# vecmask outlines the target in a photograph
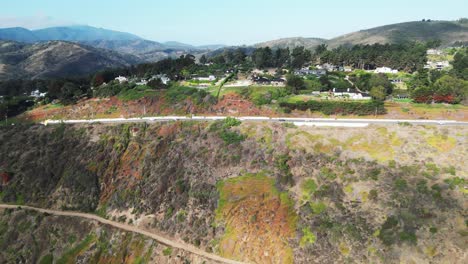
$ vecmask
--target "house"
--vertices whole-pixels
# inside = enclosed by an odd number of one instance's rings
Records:
[[[398,73],[398,70],[395,70],[391,68],[387,67],[379,67],[375,69],[374,73],[391,73],[395,74]]]
[[[440,61],[436,62],[432,61],[430,61],[423,67],[426,69],[432,69],[441,70],[450,66],[450,63],[447,61]]]
[[[326,75],[326,70],[323,69],[311,70],[307,68],[302,68],[304,69],[296,70],[294,71],[294,75],[301,76],[315,75],[315,76],[319,77],[325,75]]]
[[[119,75],[119,76],[114,79],[118,81],[120,82],[118,83],[128,82],[128,79],[125,77]]]
[[[395,96],[397,99],[406,99],[410,98],[409,95],[405,94],[399,94]]]
[[[436,68],[437,70],[441,70],[450,66],[450,63],[447,61],[438,61],[440,62],[436,62]]]
[[[270,85],[271,83],[272,82],[268,79],[264,77],[258,76],[254,76],[253,79],[252,79],[255,84],[262,85]]]
[[[369,94],[365,93],[358,92],[356,89],[350,88],[343,89],[337,88],[333,88],[333,89],[330,93],[335,97],[344,97],[349,98],[353,100],[370,100],[371,98]]]
[[[344,72],[352,72],[353,70],[353,68],[349,66],[345,66],[344,68]]]
[[[285,86],[286,81],[283,79],[279,78],[275,78],[271,80],[271,85],[276,86]]]
[[[31,97],[38,98],[45,97],[47,93],[46,92],[42,93],[41,94],[39,90],[34,90],[36,91],[32,91],[30,95]]]
[[[168,78],[166,74],[159,74],[157,75],[153,75],[149,81],[156,79],[160,79],[163,84],[166,85],[170,82],[170,78]]]
[[[369,95],[371,94],[365,93],[361,93],[362,100],[369,100],[373,98]]]
[[[322,65],[322,68],[326,70],[327,71],[331,72],[338,71],[344,71],[344,68],[342,67],[331,64],[326,63]]]
[[[396,84],[403,83],[403,80],[401,79],[390,79],[390,81],[392,84]]]
[[[194,80],[203,81],[215,81],[216,79],[217,78],[213,75],[209,75],[208,77],[197,77],[193,78]]]
[[[135,83],[137,85],[147,85],[148,81],[145,79],[141,79],[140,81]]]

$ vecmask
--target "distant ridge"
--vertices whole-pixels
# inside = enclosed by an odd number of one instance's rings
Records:
[[[135,35],[128,33],[87,26],[65,26],[61,27],[54,27],[36,30],[30,30],[18,27],[14,28],[8,28],[0,29],[0,40],[7,40],[31,43],[39,41],[46,41],[57,40],[79,42],[84,41],[109,40],[137,40],[142,39]]]
[[[382,26],[350,33],[328,40],[317,38],[307,38],[299,37],[278,39],[260,43],[253,46],[258,47],[285,48],[287,47],[292,48],[299,46],[303,46],[307,48],[312,49],[321,44],[327,44],[329,48],[335,48],[342,45],[374,44],[400,43],[410,41],[423,41],[440,40],[442,46],[450,46],[457,42],[468,43],[468,19],[461,19],[456,21],[417,21],[400,23]]]
[[[468,20],[461,19],[457,21],[418,21],[401,23],[383,26],[360,31],[348,34],[331,39],[327,42],[330,48],[337,47],[341,45],[371,44],[378,43],[382,44],[391,43],[400,43],[410,41],[423,41],[440,40],[443,46],[448,46],[452,45],[456,42],[468,42]]]
[[[53,41],[30,44],[21,43],[9,41],[0,41],[0,80],[10,79],[41,78],[54,78],[84,76],[106,68],[127,67],[140,61],[137,57],[130,55],[125,55],[112,51],[92,47],[76,43],[60,41]]]

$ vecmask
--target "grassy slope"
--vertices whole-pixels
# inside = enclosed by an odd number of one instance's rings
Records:
[[[416,259],[426,262],[455,262],[462,257],[467,229],[463,214],[466,175],[468,170],[465,160],[467,129],[462,127],[388,126],[361,129],[347,128],[297,128],[290,124],[246,123],[226,130],[244,136],[238,141],[225,141],[211,124],[186,122],[146,125],[105,126],[99,125],[60,127],[39,126],[0,128],[0,140],[7,143],[0,145],[0,163],[13,177],[0,194],[4,202],[22,202],[58,208],[66,202],[68,208],[81,208],[80,198],[97,201],[100,214],[157,231],[164,231],[206,250],[223,253],[224,248],[232,258],[249,259],[267,254],[270,258],[287,257],[289,253],[273,254],[292,248],[295,263],[341,263],[351,259],[358,262],[377,262],[382,259],[392,262],[405,262]],[[288,221],[292,207],[297,215],[294,225]],[[278,233],[291,239],[273,243]],[[94,178],[101,192],[93,192]],[[24,144],[31,148],[30,154],[24,152]],[[271,238],[266,248],[264,238]],[[247,239],[241,242],[236,239],[240,236]],[[91,179],[74,181],[84,176]],[[233,238],[228,235],[242,233]],[[25,228],[32,225],[20,224]]]
[[[406,41],[426,41],[438,39],[442,41],[442,44],[446,46],[451,44],[456,41],[468,41],[468,24],[462,24],[458,22],[446,21],[418,22],[409,22],[383,26],[365,30],[363,30],[338,37],[328,41],[329,47],[333,48],[341,45],[350,44],[395,43],[400,43]]]

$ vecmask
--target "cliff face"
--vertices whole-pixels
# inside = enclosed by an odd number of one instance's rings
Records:
[[[467,147],[465,128],[408,127],[404,126],[372,127],[363,129],[299,128],[286,124],[246,123],[239,125],[225,120],[212,123],[184,123],[66,126],[21,126],[0,128],[0,172],[9,176],[0,186],[0,200],[4,203],[15,203],[67,210],[94,212],[107,218],[131,224],[186,241],[207,251],[238,260],[272,263],[333,263],[347,261],[355,262],[446,261],[455,263],[463,258],[467,228],[463,218],[464,186],[468,169],[465,163]],[[20,257],[34,262],[48,250],[46,246],[33,256],[19,250],[16,256],[0,253],[2,258]],[[92,252],[97,240],[92,240],[80,253]],[[0,228],[0,240],[8,238],[7,228]],[[10,249],[19,243],[0,244],[1,249]],[[52,252],[54,259],[59,258],[67,249]],[[98,236],[92,227],[84,233]],[[147,249],[138,254],[143,257]],[[85,242],[86,236],[78,236]]]

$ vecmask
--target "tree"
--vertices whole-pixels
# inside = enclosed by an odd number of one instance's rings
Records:
[[[246,55],[243,49],[239,48],[235,50],[233,54],[233,58],[232,63],[236,65],[240,64],[244,62],[245,62]]]
[[[375,86],[370,89],[370,94],[372,98],[373,99],[379,101],[384,101],[386,97],[386,91],[385,87],[381,86]]]
[[[283,48],[278,48],[275,52],[275,66],[278,67],[282,67],[288,64],[290,59],[290,52],[289,48],[281,49]]]
[[[268,47],[264,47],[266,48],[258,48],[254,51],[252,55],[252,59],[254,63],[257,68],[261,69],[274,66],[273,65],[272,60],[272,50]]]
[[[160,78],[154,78],[152,79],[146,84],[150,87],[154,89],[165,89],[166,87],[167,86],[163,84]]]
[[[455,54],[454,59],[452,63],[453,67],[453,72],[456,76],[465,80],[468,80],[468,48],[464,48]]]
[[[327,47],[329,47],[325,44],[322,44],[318,45],[315,49],[315,55],[319,56],[325,52],[326,50],[327,52]]]
[[[58,97],[58,98],[63,104],[67,104],[74,103],[77,99],[82,93],[79,87],[74,84],[75,83],[67,82],[61,88],[61,92]]]
[[[311,52],[303,47],[303,46],[299,47],[294,48],[291,54],[292,58],[291,63],[291,67],[296,68],[300,68],[307,62],[311,60]]]
[[[206,64],[207,63],[207,59],[205,55],[202,55],[199,60],[200,63],[202,64]]]
[[[102,85],[105,81],[104,82],[104,78],[101,73],[97,73],[97,75],[96,73],[92,79],[91,85],[94,87],[98,87]]]
[[[459,103],[465,99],[468,89],[468,82],[448,75],[445,75],[436,81],[433,86],[434,95],[433,96],[434,102],[443,103],[449,103],[453,104],[455,103]]]
[[[415,102],[420,103],[431,103],[433,100],[433,92],[430,88],[426,86],[422,86],[417,88],[411,92],[411,96]]]
[[[386,95],[387,94],[388,95],[392,93],[393,91],[393,84],[389,81],[387,76],[384,74],[375,74],[370,77],[368,85],[366,90],[369,90],[373,88],[374,87],[380,86],[384,87]]]
[[[287,75],[287,86],[290,87],[292,93],[296,94],[298,90],[304,89],[305,87],[305,83],[303,78],[292,74],[288,74],[290,75]]]

